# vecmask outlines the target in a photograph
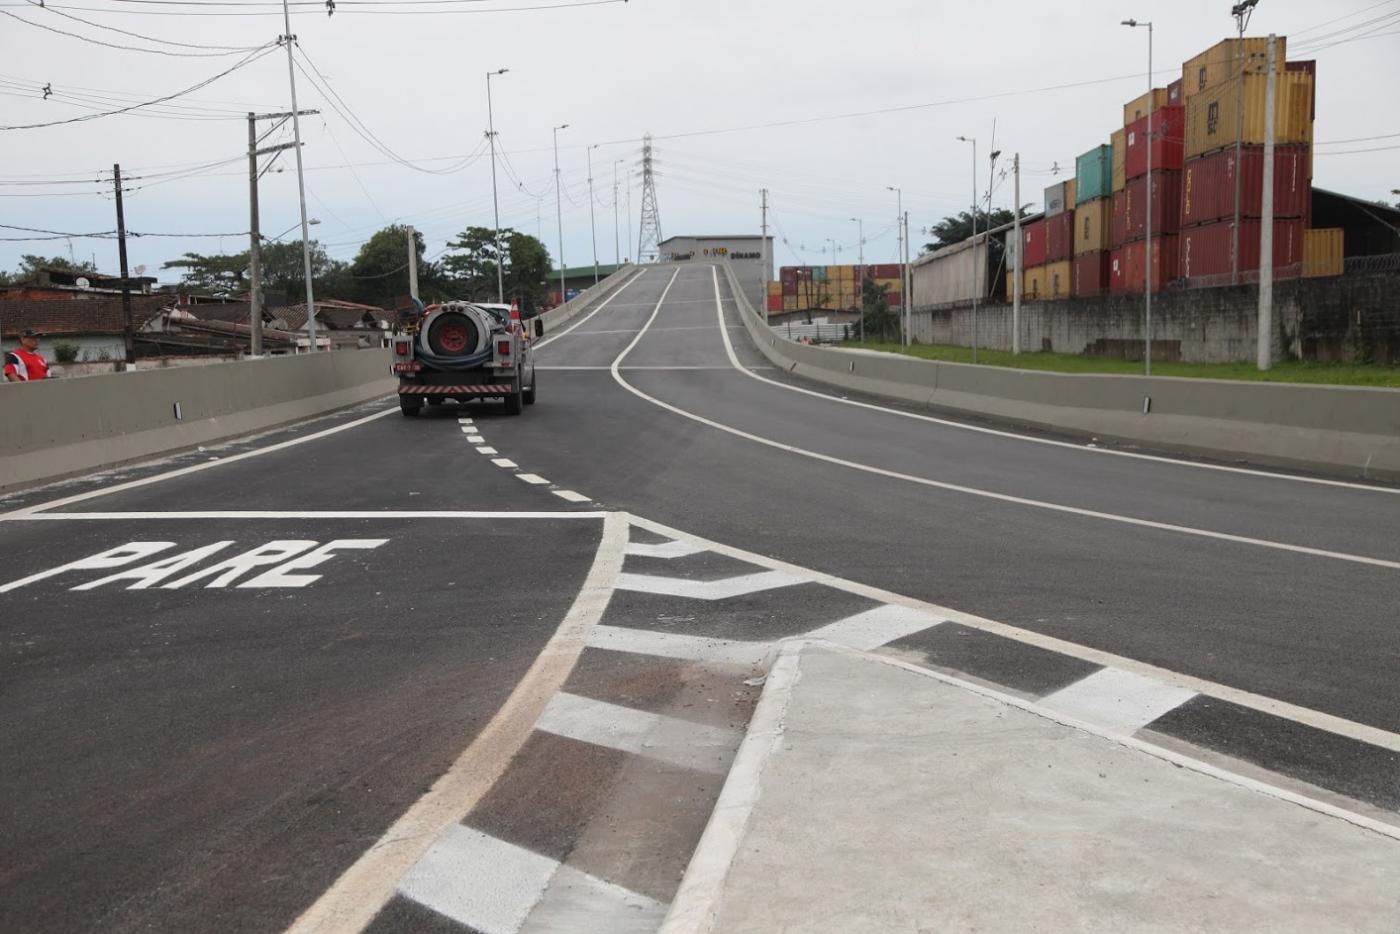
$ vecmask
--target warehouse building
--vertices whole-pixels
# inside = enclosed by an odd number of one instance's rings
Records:
[[[728,262],[743,289],[755,307],[760,307],[765,294],[766,283],[773,278],[773,237],[767,237],[766,249],[762,235],[704,236],[673,236],[660,242],[658,249],[661,262],[710,262],[721,260]]]

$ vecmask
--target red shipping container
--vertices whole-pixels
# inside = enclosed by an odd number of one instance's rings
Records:
[[[1236,162],[1234,149],[1226,149],[1190,161],[1185,166],[1181,191],[1181,220],[1184,226],[1207,224],[1227,218],[1233,221],[1236,180]],[[1308,145],[1276,146],[1274,172],[1274,212],[1276,218],[1297,218],[1309,216],[1311,204],[1311,170]],[[1263,164],[1263,148],[1259,146],[1242,147],[1240,161],[1240,212],[1242,218],[1257,218],[1262,214]]]
[[[1045,227],[1045,244],[1046,250],[1045,263],[1053,263],[1071,259],[1074,239],[1075,211],[1066,211],[1042,220]]]
[[[1182,172],[1165,170],[1152,172],[1152,235],[1176,234],[1181,228],[1181,194]],[[1125,243],[1147,237],[1147,200],[1148,178],[1144,176],[1127,182],[1124,192],[1123,226]]]
[[[1047,249],[1045,226],[1045,221],[1041,220],[1023,225],[1022,232],[1024,250],[1021,265],[1023,270],[1041,266],[1046,263]]]
[[[888,307],[893,308],[900,307],[902,302],[902,293],[895,291],[888,291],[885,296]]]
[[[1181,275],[1195,285],[1230,285],[1231,271],[1232,221],[1223,221],[1187,229],[1182,235],[1181,258]],[[1273,248],[1275,278],[1296,278],[1301,275],[1303,258],[1304,224],[1302,219],[1275,220]],[[1249,218],[1241,223],[1239,241],[1239,270],[1242,281],[1257,281],[1261,252],[1261,221]]]
[[[897,263],[892,264],[879,264],[869,267],[872,271],[871,276],[877,279],[897,279],[901,277],[902,273],[902,265]]]
[[[1153,171],[1164,169],[1180,170],[1184,165],[1185,121],[1185,106],[1166,106],[1155,111],[1152,118],[1152,147],[1151,158]],[[1125,127],[1125,178],[1131,179],[1145,175],[1148,170],[1148,118],[1144,117]]]
[[[1086,297],[1100,295],[1109,290],[1110,253],[1106,251],[1083,254],[1074,258],[1072,268],[1072,294],[1077,297]]]
[[[767,311],[771,313],[779,312],[783,312],[783,303],[782,296],[775,296],[771,295],[767,297]]]
[[[1124,263],[1124,249],[1120,247],[1109,251],[1109,290],[1111,294],[1118,295],[1127,293]]]
[[[1115,250],[1123,245],[1126,240],[1126,190],[1120,190],[1113,194],[1110,222],[1110,248]]]
[[[1110,285],[1120,294],[1137,294],[1145,291],[1147,249],[1150,242],[1152,253],[1152,282],[1154,292],[1180,277],[1179,252],[1179,238],[1176,234],[1129,242],[1122,248],[1119,272],[1113,274]]]

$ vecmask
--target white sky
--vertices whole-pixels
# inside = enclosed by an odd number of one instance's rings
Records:
[[[644,0],[541,12],[356,14],[344,0],[333,18],[315,9],[292,18],[300,45],[359,120],[400,155],[416,160],[467,155],[485,142],[485,71],[506,66],[511,73],[493,81],[500,144],[526,187],[543,198],[518,192],[503,169],[502,225],[537,232],[537,205],[551,255],[558,256],[551,150],[551,126],[569,123],[561,135],[564,255],[571,266],[592,262],[587,191],[586,145],[593,149],[599,261],[614,259],[613,161],[634,165],[646,131],[656,135],[662,231],[666,234],[757,232],[759,187],[769,187],[779,239],[776,262],[823,261],[827,237],[837,241],[839,262],[855,262],[856,224],[850,218],[864,218],[867,262],[895,258],[893,185],[902,185],[916,231],[971,201],[971,153],[956,135],[979,137],[979,184],[986,187],[986,155],[994,123],[1003,166],[1019,150],[1024,168],[1022,202],[1038,202],[1055,163],[1072,171],[1075,155],[1105,141],[1121,121],[1121,105],[1145,89],[1146,33],[1117,25],[1127,16],[1155,20],[1156,85],[1179,76],[1181,61],[1233,32],[1229,0],[1039,0],[979,4],[894,0]],[[89,233],[114,229],[114,204],[94,181],[102,171],[109,191],[112,162],[131,176],[227,159],[239,160],[187,178],[151,179],[126,199],[127,225],[131,231],[221,233],[247,231],[246,110],[287,110],[287,60],[281,49],[177,102],[183,117],[121,115],[61,127],[0,131],[0,224]],[[1375,199],[1400,186],[1400,0],[1261,0],[1249,34],[1290,36],[1289,58],[1318,59],[1315,185]],[[358,244],[386,222],[414,223],[427,237],[430,258],[467,224],[491,226],[491,173],[487,157],[449,175],[423,174],[386,161],[333,111],[298,72],[299,104],[324,113],[303,121],[310,215],[323,222],[312,230],[334,257],[353,258]],[[106,49],[0,17],[0,125],[56,120],[91,112],[16,89],[51,83],[55,90],[141,101],[182,89],[229,67],[239,57],[185,58]],[[57,9],[92,21],[181,43],[248,47],[275,39],[283,31],[280,9],[250,0],[225,0],[224,7],[159,6],[129,0],[57,0]],[[185,251],[239,251],[247,238],[141,239],[129,243],[130,263],[161,276],[160,263]],[[294,162],[262,181],[262,231],[273,236],[298,222]],[[26,0],[0,0],[0,11],[118,44],[153,46],[61,17]],[[667,139],[666,136],[968,98],[1004,97],[861,117]],[[0,242],[0,268],[14,268],[21,253],[67,254],[69,242]],[[103,270],[116,271],[116,243],[94,239],[72,240],[77,257],[93,257]],[[544,5],[561,0],[484,0],[457,9]],[[189,15],[249,3],[260,15]],[[1295,49],[1366,33],[1366,38],[1299,54]],[[1102,83],[1043,93],[1014,92],[1103,79]],[[1011,206],[1010,179],[999,185],[993,203]],[[631,235],[635,237],[639,192],[633,189]],[[620,252],[628,254],[629,225],[624,214]],[[15,182],[80,181],[81,184],[12,184]]]

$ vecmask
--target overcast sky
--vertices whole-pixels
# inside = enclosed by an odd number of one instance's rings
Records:
[[[333,17],[312,6],[292,18],[300,46],[353,117],[397,156],[446,174],[415,172],[377,151],[298,73],[299,104],[323,113],[303,120],[309,213],[322,222],[312,232],[337,257],[349,259],[374,230],[393,220],[418,226],[433,257],[463,226],[491,224],[491,160],[461,161],[484,147],[487,69],[511,69],[493,83],[497,129],[510,166],[500,165],[502,225],[541,235],[558,257],[550,127],[559,124],[565,258],[570,265],[592,263],[586,157],[592,143],[598,258],[614,259],[613,170],[621,159],[620,253],[629,256],[641,200],[634,180],[628,225],[626,187],[645,132],[655,134],[662,228],[665,235],[757,232],[760,187],[770,189],[779,265],[822,261],[834,238],[839,262],[856,261],[856,217],[864,219],[868,262],[895,258],[895,197],[885,186],[900,185],[916,231],[971,201],[972,154],[958,134],[979,139],[979,184],[985,190],[992,129],[1005,168],[1019,151],[1024,167],[1022,202],[1038,201],[1053,175],[1120,125],[1122,104],[1146,88],[1147,34],[1118,25],[1123,18],[1154,19],[1157,86],[1179,77],[1181,61],[1233,32],[1229,0],[950,3],[921,0],[709,0],[640,0],[529,12],[478,10],[547,5],[561,0],[481,0],[423,6],[400,0],[368,7],[343,0]],[[153,114],[142,112],[38,129],[0,131],[0,223],[70,232],[114,229],[111,164],[138,178],[125,202],[128,229],[152,233],[237,233],[248,229],[245,111],[288,109],[286,53],[272,52]],[[1290,36],[1289,57],[1318,59],[1315,185],[1371,199],[1399,188],[1400,1],[1261,0],[1249,33]],[[244,56],[177,57],[101,47],[0,16],[0,126],[66,119],[176,92],[219,73]],[[25,0],[0,0],[0,12],[116,44],[204,54],[212,50],[154,44],[59,15],[195,46],[246,47],[273,41],[283,30],[279,6],[251,0],[166,5],[140,0],[61,0],[42,11]],[[144,238],[130,242],[130,263],[173,281],[159,266],[182,253],[246,249],[245,237]],[[294,160],[289,152],[262,182],[262,230],[273,237],[298,222]],[[13,268],[22,253],[68,254],[70,242],[0,242],[0,268]],[[73,239],[71,251],[115,272],[118,250],[110,240]],[[57,94],[84,95],[85,107],[40,98],[45,83]],[[994,204],[1011,206],[1009,179],[997,183]],[[231,160],[184,177],[172,171]]]

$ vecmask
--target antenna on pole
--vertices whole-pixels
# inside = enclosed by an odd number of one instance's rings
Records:
[[[642,200],[640,212],[639,238],[637,248],[638,261],[657,261],[659,257],[659,245],[662,239],[654,177],[653,151],[652,138],[649,134],[644,136],[641,162],[642,170]]]

